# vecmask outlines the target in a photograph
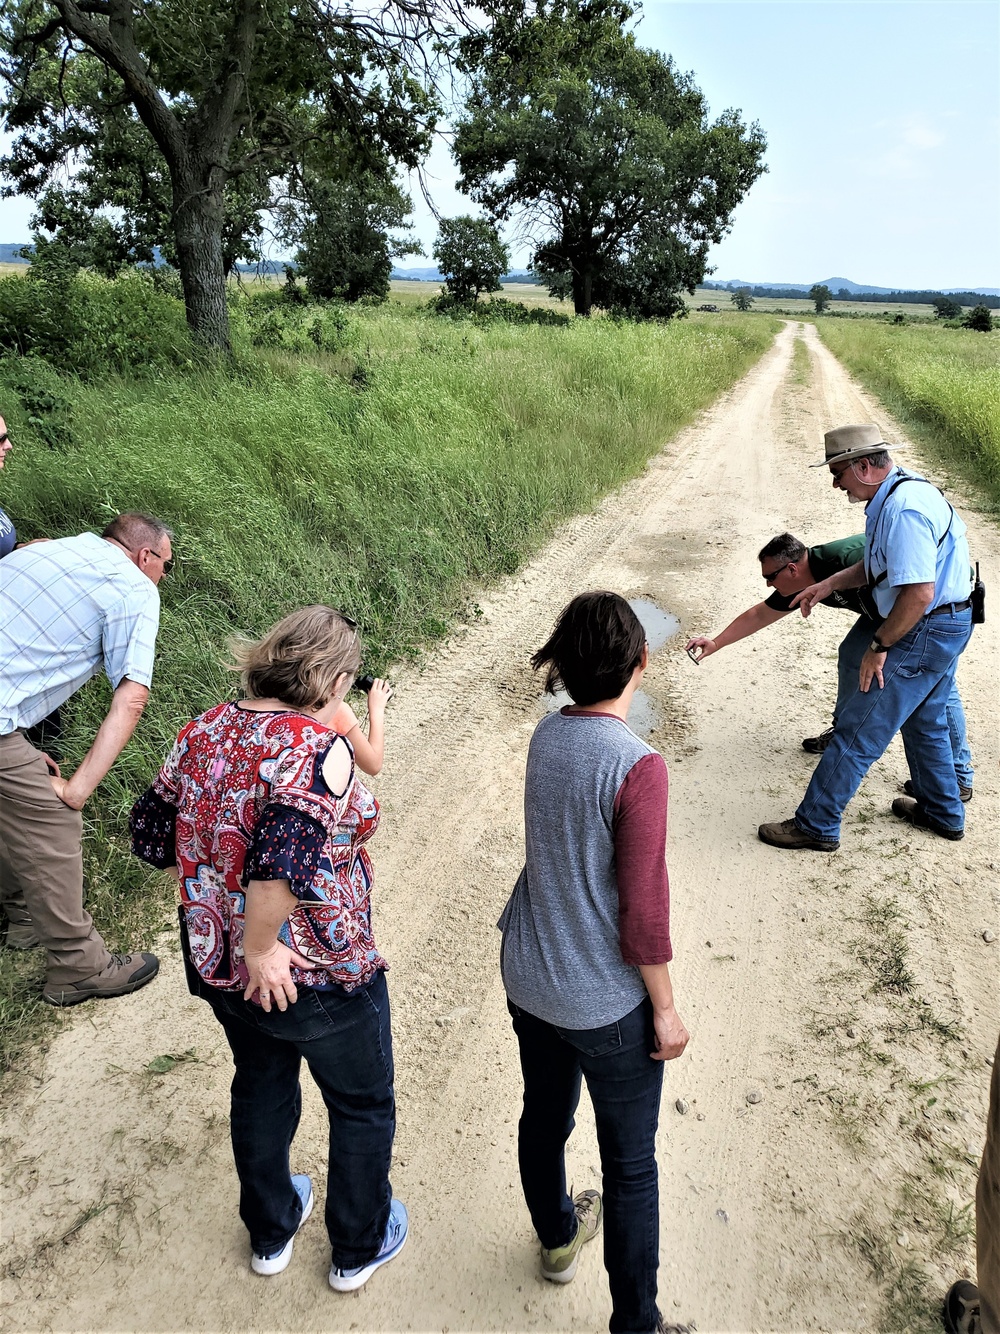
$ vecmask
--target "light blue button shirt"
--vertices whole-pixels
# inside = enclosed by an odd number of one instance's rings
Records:
[[[160,600],[156,586],[112,543],[88,532],[77,536],[34,544],[14,551],[0,563],[0,736],[35,725],[71,696],[103,667],[114,689],[125,678],[147,687],[151,684]]]
[[[930,610],[947,602],[965,602],[971,594],[970,559],[965,524],[934,485],[914,473],[896,467],[866,506],[865,561],[879,614],[887,618],[903,585],[933,583],[936,589]],[[915,479],[905,481],[888,495],[899,478]],[[887,579],[875,582],[880,573],[887,572]]]

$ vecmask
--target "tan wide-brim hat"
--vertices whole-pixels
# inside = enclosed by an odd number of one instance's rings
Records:
[[[857,425],[848,425],[826,432],[824,436],[825,458],[821,461],[808,466],[815,467],[825,467],[831,464],[861,457],[881,450],[898,449],[899,446],[890,445],[884,439],[881,429],[872,423]]]

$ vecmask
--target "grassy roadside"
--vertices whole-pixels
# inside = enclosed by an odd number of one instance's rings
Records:
[[[946,464],[967,476],[995,507],[1000,508],[1000,332],[984,334],[935,326],[896,326],[870,321],[815,321],[823,342],[872,392],[876,393],[922,444],[927,444]]]
[[[517,569],[565,516],[591,508],[600,496],[635,474],[665,441],[748,369],[769,344],[780,322],[715,316],[657,327],[578,321],[566,328],[455,323],[396,306],[351,313],[351,329],[336,352],[248,351],[234,369],[164,369],[139,378],[76,379],[15,357],[0,358],[0,398],[17,448],[3,474],[3,504],[24,539],[98,529],[119,509],[140,508],[162,517],[175,529],[179,567],[161,589],[163,606],[153,698],[135,738],[84,814],[88,906],[111,947],[139,947],[171,920],[170,894],[128,851],[125,819],[134,796],[147,784],[181,723],[233,688],[222,667],[226,637],[234,631],[258,632],[294,606],[321,600],[342,607],[360,620],[374,670],[417,654],[468,610],[473,588]],[[19,1053],[40,1043],[48,1010],[38,998],[41,957],[0,951],[0,1060],[9,1069]],[[64,757],[69,768],[82,756],[107,705],[107,683],[95,679],[68,710]],[[53,406],[30,409],[19,386],[37,382],[43,371]]]

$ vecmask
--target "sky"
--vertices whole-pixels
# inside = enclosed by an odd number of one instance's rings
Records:
[[[708,0],[647,0],[637,35],[641,44],[672,56],[680,70],[692,72],[714,116],[732,106],[760,124],[768,137],[767,171],[734,214],[732,231],[710,254],[716,280],[811,283],[835,276],[878,286],[909,288],[1000,287],[1000,4],[995,0],[927,0],[767,3]],[[440,216],[478,211],[453,185],[456,174],[443,137],[433,151],[423,174]],[[30,200],[0,200],[0,242],[27,240]],[[416,234],[429,257],[438,223],[411,179]],[[515,265],[525,265],[529,253],[512,232]],[[433,262],[409,256],[402,268]]]
[[[916,288],[1000,286],[1000,6],[995,1],[931,3],[777,3],[647,2],[637,34],[641,44],[672,56],[680,70],[693,72],[714,117],[731,106],[760,123],[768,138],[767,171],[736,210],[730,235],[711,252],[714,279],[810,283],[834,276],[878,286]],[[471,211],[469,200],[453,189],[454,172],[443,144],[433,154],[427,170],[438,210],[445,216]],[[419,236],[429,253],[437,225],[414,191]]]

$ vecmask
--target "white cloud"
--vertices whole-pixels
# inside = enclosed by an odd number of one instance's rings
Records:
[[[860,165],[865,174],[883,179],[904,180],[917,180],[928,174],[933,166],[925,156],[946,143],[946,136],[925,117],[918,115],[876,121],[870,130],[881,138],[882,150],[871,157],[863,159]]]

